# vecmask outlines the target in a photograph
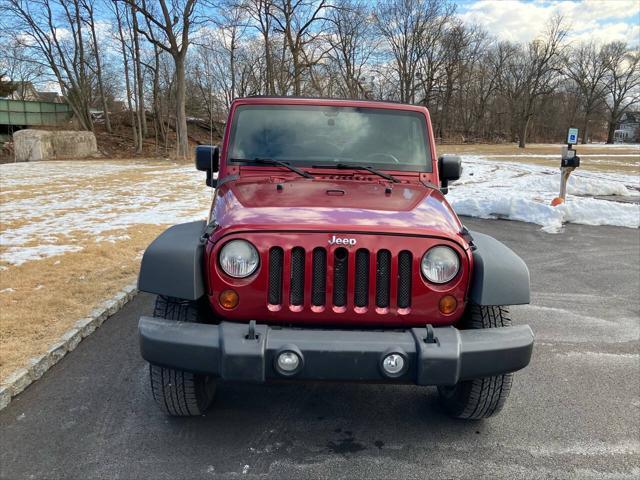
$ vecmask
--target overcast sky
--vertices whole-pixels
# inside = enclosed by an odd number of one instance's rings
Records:
[[[530,41],[542,31],[547,20],[554,12],[561,12],[571,29],[569,39],[579,41],[592,39],[597,42],[605,42],[617,40],[625,41],[634,46],[640,45],[640,0],[482,0],[478,1],[468,0],[456,0],[458,15],[467,22],[478,23],[502,39],[516,41]]]

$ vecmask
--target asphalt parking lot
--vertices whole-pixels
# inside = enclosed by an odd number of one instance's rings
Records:
[[[493,235],[513,248],[530,266],[532,282],[532,305],[512,308],[515,323],[530,323],[537,337],[532,364],[516,376],[510,399],[502,413],[495,418],[472,423],[448,419],[438,407],[436,389],[357,384],[322,384],[220,385],[214,407],[202,418],[172,419],[163,416],[152,402],[148,386],[148,369],[137,351],[137,317],[151,313],[153,296],[141,294],[0,413],[0,477],[8,479],[35,478],[145,478],[156,479],[232,477],[303,478],[638,478],[640,474],[640,237],[638,229],[569,225],[561,235],[541,233],[538,226],[517,222],[463,219],[469,228]]]

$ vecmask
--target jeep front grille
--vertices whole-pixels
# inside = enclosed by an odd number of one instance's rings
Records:
[[[389,250],[383,249],[376,252],[361,248],[354,252],[342,247],[335,249],[330,259],[326,248],[318,247],[309,252],[301,247],[296,247],[287,252],[279,247],[269,249],[268,301],[269,305],[282,305],[283,298],[288,298],[290,306],[303,307],[305,303],[305,294],[309,295],[309,302],[312,307],[336,307],[343,311],[350,303],[358,309],[377,308],[383,314],[391,307],[406,309],[411,306],[412,273],[413,257],[410,251],[402,250],[395,259]],[[289,288],[288,297],[283,297],[283,278],[289,278]],[[311,265],[310,285],[305,285],[307,278],[305,271],[305,264]],[[397,299],[391,299],[391,281],[397,285]],[[370,305],[372,292],[370,286],[372,281],[375,285],[374,305]],[[327,285],[329,275],[331,284],[331,298],[327,298]],[[353,299],[348,299],[350,283],[353,289]],[[392,279],[393,263],[396,263],[396,278]],[[376,262],[373,270],[370,262]],[[288,254],[289,261],[284,260]]]

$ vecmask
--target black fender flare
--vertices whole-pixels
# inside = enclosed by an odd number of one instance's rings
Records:
[[[207,223],[203,220],[175,225],[167,229],[154,240],[145,251],[142,259],[137,288],[141,291],[188,300],[197,300],[205,294],[204,268],[204,249],[206,241],[203,236]]]
[[[488,306],[530,304],[530,276],[528,268],[524,261],[507,246],[490,236],[477,232],[470,232],[475,248],[472,252],[473,258],[473,276],[468,296],[469,300],[475,304]]]

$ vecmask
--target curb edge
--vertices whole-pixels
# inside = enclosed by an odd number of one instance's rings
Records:
[[[137,282],[133,282],[105,301],[91,311],[88,316],[76,321],[73,326],[59,337],[57,341],[50,345],[44,354],[30,358],[24,366],[15,370],[6,377],[0,387],[0,411],[9,405],[12,399],[41,377],[48,370],[61,360],[67,353],[74,350],[82,340],[93,333],[104,321],[117,312],[137,295]]]

